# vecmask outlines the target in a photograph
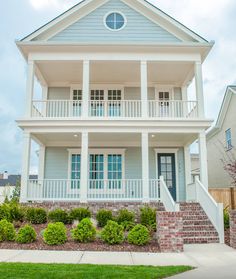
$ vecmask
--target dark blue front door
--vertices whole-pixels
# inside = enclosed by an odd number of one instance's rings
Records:
[[[175,158],[175,154],[173,153],[164,153],[162,154],[158,154],[158,173],[159,177],[162,176],[164,177],[164,180],[174,200],[176,201],[176,177]]]

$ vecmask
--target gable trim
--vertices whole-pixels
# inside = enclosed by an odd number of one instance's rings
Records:
[[[155,16],[159,16],[163,21],[165,23],[174,29],[172,32],[168,27],[164,26],[158,22],[158,25],[166,30],[176,37],[176,38],[183,39],[184,35],[188,36],[198,42],[203,43],[208,43],[208,41],[203,38],[169,15],[146,0],[120,0],[128,5],[137,10],[137,4],[139,4],[138,12],[154,22],[157,23],[156,21],[147,16],[145,12],[140,12],[140,8],[141,9],[145,7],[148,10],[153,12]],[[102,0],[98,1],[90,0],[84,0],[77,4],[44,25],[38,29],[22,39],[21,42],[28,42],[32,40],[53,28],[54,28],[61,23],[62,27],[57,29],[54,33],[55,35],[62,30],[60,29],[65,29],[68,25],[73,24],[73,20],[65,27],[62,21],[71,16],[75,13],[80,9],[87,6],[88,4],[92,4],[96,2],[96,6],[95,9],[101,5],[103,5],[110,0]],[[175,34],[175,30],[180,34],[177,35]],[[81,11],[81,17],[85,16]],[[50,34],[50,37],[54,36]],[[90,10],[87,14],[91,12]]]

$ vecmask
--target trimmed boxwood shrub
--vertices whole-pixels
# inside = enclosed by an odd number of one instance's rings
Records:
[[[5,241],[14,241],[15,239],[16,234],[13,224],[4,219],[0,221],[0,242]]]
[[[6,219],[5,220],[11,221],[10,210],[9,205],[7,204],[4,204],[0,205],[0,220]]]
[[[85,243],[94,241],[95,239],[96,234],[96,230],[92,224],[91,220],[89,218],[85,218],[78,224],[76,228],[71,230],[71,234],[73,239],[79,242]]]
[[[24,227],[20,228],[17,234],[16,238],[16,242],[22,244],[31,243],[35,241],[37,236],[35,231],[33,227],[29,225],[25,225]]]
[[[135,225],[135,223],[133,222],[128,221],[124,221],[119,225],[123,225],[122,226],[124,230],[125,231],[130,231]]]
[[[156,210],[151,208],[152,207],[145,207],[140,209],[141,213],[140,216],[140,220],[141,224],[145,226],[150,230],[156,230]]]
[[[66,210],[59,209],[55,209],[55,210],[49,212],[48,217],[48,219],[52,222],[57,223],[55,222],[60,222],[66,224],[70,224],[72,221],[70,217],[70,216]]]
[[[24,221],[25,213],[25,208],[21,207],[19,204],[15,203],[11,203],[9,206],[9,209],[11,221],[17,221],[15,222],[19,221],[22,222]]]
[[[129,232],[128,237],[128,241],[131,245],[132,244],[140,246],[145,245],[150,241],[150,237],[149,230],[145,226],[138,224]]]
[[[45,209],[41,208],[28,208],[26,212],[26,220],[33,224],[43,224],[47,222],[47,213]]]
[[[122,243],[124,240],[124,233],[122,225],[119,225],[117,222],[113,221],[108,221],[106,226],[103,229],[101,233],[101,239],[105,242],[111,245],[118,244]]]
[[[106,226],[107,222],[111,220],[113,220],[112,211],[110,210],[101,209],[97,212],[96,216],[97,222],[98,220],[98,225],[99,227],[103,227]]]
[[[43,235],[44,242],[49,245],[61,245],[65,243],[67,241],[66,228],[64,224],[60,222],[56,222],[58,223],[52,223],[48,224],[47,228],[44,230]]]
[[[230,227],[230,219],[228,209],[224,209],[224,228],[227,229]]]
[[[76,220],[81,221],[86,218],[91,218],[91,213],[89,209],[87,208],[75,208],[70,211],[70,216],[71,220]]]
[[[121,209],[120,211],[119,209],[118,215],[116,219],[119,224],[123,223],[124,222],[133,222],[134,224],[135,215],[134,213],[126,209]]]

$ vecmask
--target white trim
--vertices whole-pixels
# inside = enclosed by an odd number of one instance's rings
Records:
[[[155,85],[155,100],[159,100],[159,92],[169,92],[170,99],[171,100],[169,101],[174,100],[174,86],[172,85]]]
[[[117,10],[113,10],[109,12],[104,15],[103,20],[103,21],[105,28],[109,30],[109,31],[116,32],[120,31],[126,27],[127,23],[127,19],[125,15],[123,15],[125,14]],[[109,28],[109,27],[106,22],[107,17],[111,14],[113,13],[116,13],[121,15],[124,19],[124,25],[119,29],[115,29]]]
[[[179,149],[177,148],[160,148],[156,149],[155,147],[155,154],[156,172],[156,179],[158,179],[158,164],[157,155],[159,154],[166,153],[175,154],[175,163],[176,181],[176,202],[180,201],[179,200],[179,177],[178,160],[178,153]]]

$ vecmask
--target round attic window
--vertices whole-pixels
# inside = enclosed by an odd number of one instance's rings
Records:
[[[125,16],[119,12],[112,12],[105,16],[105,24],[107,28],[113,31],[118,31],[125,27],[126,21]]]

